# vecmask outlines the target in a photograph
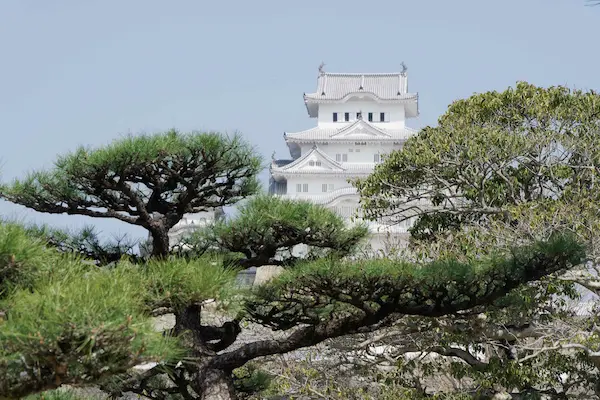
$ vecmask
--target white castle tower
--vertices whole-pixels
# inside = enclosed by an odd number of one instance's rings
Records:
[[[402,62],[402,71],[397,73],[328,73],[323,70],[324,63],[320,65],[316,92],[303,94],[309,117],[317,119],[317,126],[305,131],[283,134],[291,156],[289,160],[273,160],[270,170],[271,178],[269,191],[273,194],[296,199],[303,199],[326,206],[348,220],[360,214],[359,196],[356,190],[347,180],[369,175],[388,153],[401,148],[406,140],[417,132],[406,126],[406,119],[418,116],[418,93],[408,93],[406,66]],[[396,239],[406,237],[407,230],[412,221],[406,221],[400,225],[390,226],[379,223],[369,223],[372,234],[371,244],[374,249],[381,249],[391,236]]]

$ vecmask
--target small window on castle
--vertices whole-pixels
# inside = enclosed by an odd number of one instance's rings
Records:
[[[353,149],[350,149],[348,150],[350,154],[351,153],[355,150]]]
[[[347,123],[350,119],[350,113],[344,113],[344,119]]]
[[[327,184],[322,184],[322,192],[327,192]]]
[[[380,113],[380,122],[385,122],[385,113]]]
[[[374,113],[370,112],[368,114],[368,120],[369,122],[373,122],[373,114]]]
[[[317,166],[321,166],[321,160],[320,162],[319,160],[315,162],[316,167]]]
[[[335,112],[333,114],[333,122],[338,122],[338,114],[339,113]]]
[[[311,160],[310,162],[309,160],[309,166],[315,166],[315,162]]]
[[[302,192],[302,184],[297,184],[296,187],[297,191],[296,189],[296,192],[300,193],[298,192]]]
[[[378,154],[374,154],[374,161],[375,163],[379,163],[380,161],[380,154],[376,153]]]
[[[360,148],[357,148],[355,151],[356,153],[360,152]]]
[[[362,119],[362,112],[357,112],[356,115],[356,119]]]
[[[304,192],[308,192],[308,184],[303,184],[303,190]]]

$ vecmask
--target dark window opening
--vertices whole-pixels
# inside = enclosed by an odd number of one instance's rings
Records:
[[[349,121],[350,119],[350,115],[349,113],[345,113],[344,115],[344,119],[345,121]]]
[[[368,114],[368,120],[369,122],[373,122],[373,113],[371,112],[369,113]]]
[[[380,113],[380,122],[384,122],[385,120],[385,113]]]
[[[337,122],[338,120],[338,113],[333,113],[333,122]]]

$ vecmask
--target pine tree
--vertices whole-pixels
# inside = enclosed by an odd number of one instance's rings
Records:
[[[581,263],[584,248],[568,236],[557,233],[544,240],[468,262],[441,259],[424,265],[394,260],[353,260],[346,257],[367,233],[363,227],[346,228],[343,219],[317,205],[260,196],[250,201],[237,218],[220,224],[196,237],[197,251],[171,256],[165,234],[184,214],[236,202],[256,192],[256,177],[261,161],[243,141],[214,134],[182,134],[170,132],[162,135],[128,137],[101,149],[82,149],[59,159],[53,171],[36,173],[1,189],[5,198],[41,211],[109,217],[145,227],[152,235],[155,249],[149,261],[124,258],[104,268],[85,261],[86,252],[58,252],[46,237],[10,223],[0,224],[0,309],[4,316],[0,328],[0,398],[17,398],[67,385],[94,385],[115,396],[128,391],[153,399],[235,399],[232,371],[253,360],[312,346],[331,338],[383,329],[404,315],[437,317],[491,303],[523,284]],[[248,292],[234,285],[237,268],[283,260],[276,255],[300,243],[320,248],[306,261],[283,256],[284,274]],[[280,332],[280,338],[237,343],[246,322],[253,322]],[[210,298],[229,308],[231,318],[222,324],[210,323],[205,304]],[[157,333],[151,318],[166,313],[175,314],[175,328]],[[224,250],[241,254],[236,263],[221,254]],[[218,251],[204,251],[212,246]]]

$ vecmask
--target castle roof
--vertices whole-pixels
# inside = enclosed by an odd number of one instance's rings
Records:
[[[311,150],[295,160],[288,163],[282,163],[275,160],[271,166],[271,170],[280,172],[297,170],[300,169],[309,168],[312,172],[316,172],[319,170],[331,170],[340,172],[346,170],[340,164],[329,156],[315,145]]]
[[[416,95],[407,93],[407,77],[406,73],[328,73],[322,72],[318,79],[317,92],[304,94],[306,99],[325,100],[340,100],[349,94],[354,93],[369,93],[382,100],[395,100],[407,98],[412,98]]]
[[[353,141],[364,140],[387,141],[403,141],[416,134],[416,130],[406,127],[398,129],[391,129],[381,128],[365,120],[359,119],[352,123],[339,127],[325,127],[319,126],[303,131],[284,134],[286,141],[296,142],[317,141]]]
[[[274,160],[270,168],[272,177],[279,177],[293,175],[319,175],[323,174],[332,175],[330,174],[348,176],[371,174],[376,164],[374,163],[339,163],[333,159],[315,145],[311,150],[292,162],[288,162],[288,160]]]
[[[305,93],[304,98],[308,113],[312,117],[316,117],[318,113],[318,104],[343,102],[356,96],[370,98],[382,103],[408,102],[406,117],[414,117],[418,115],[418,93],[408,93],[408,84],[406,72],[390,73],[328,73],[321,70],[317,82],[317,90],[313,93]]]

